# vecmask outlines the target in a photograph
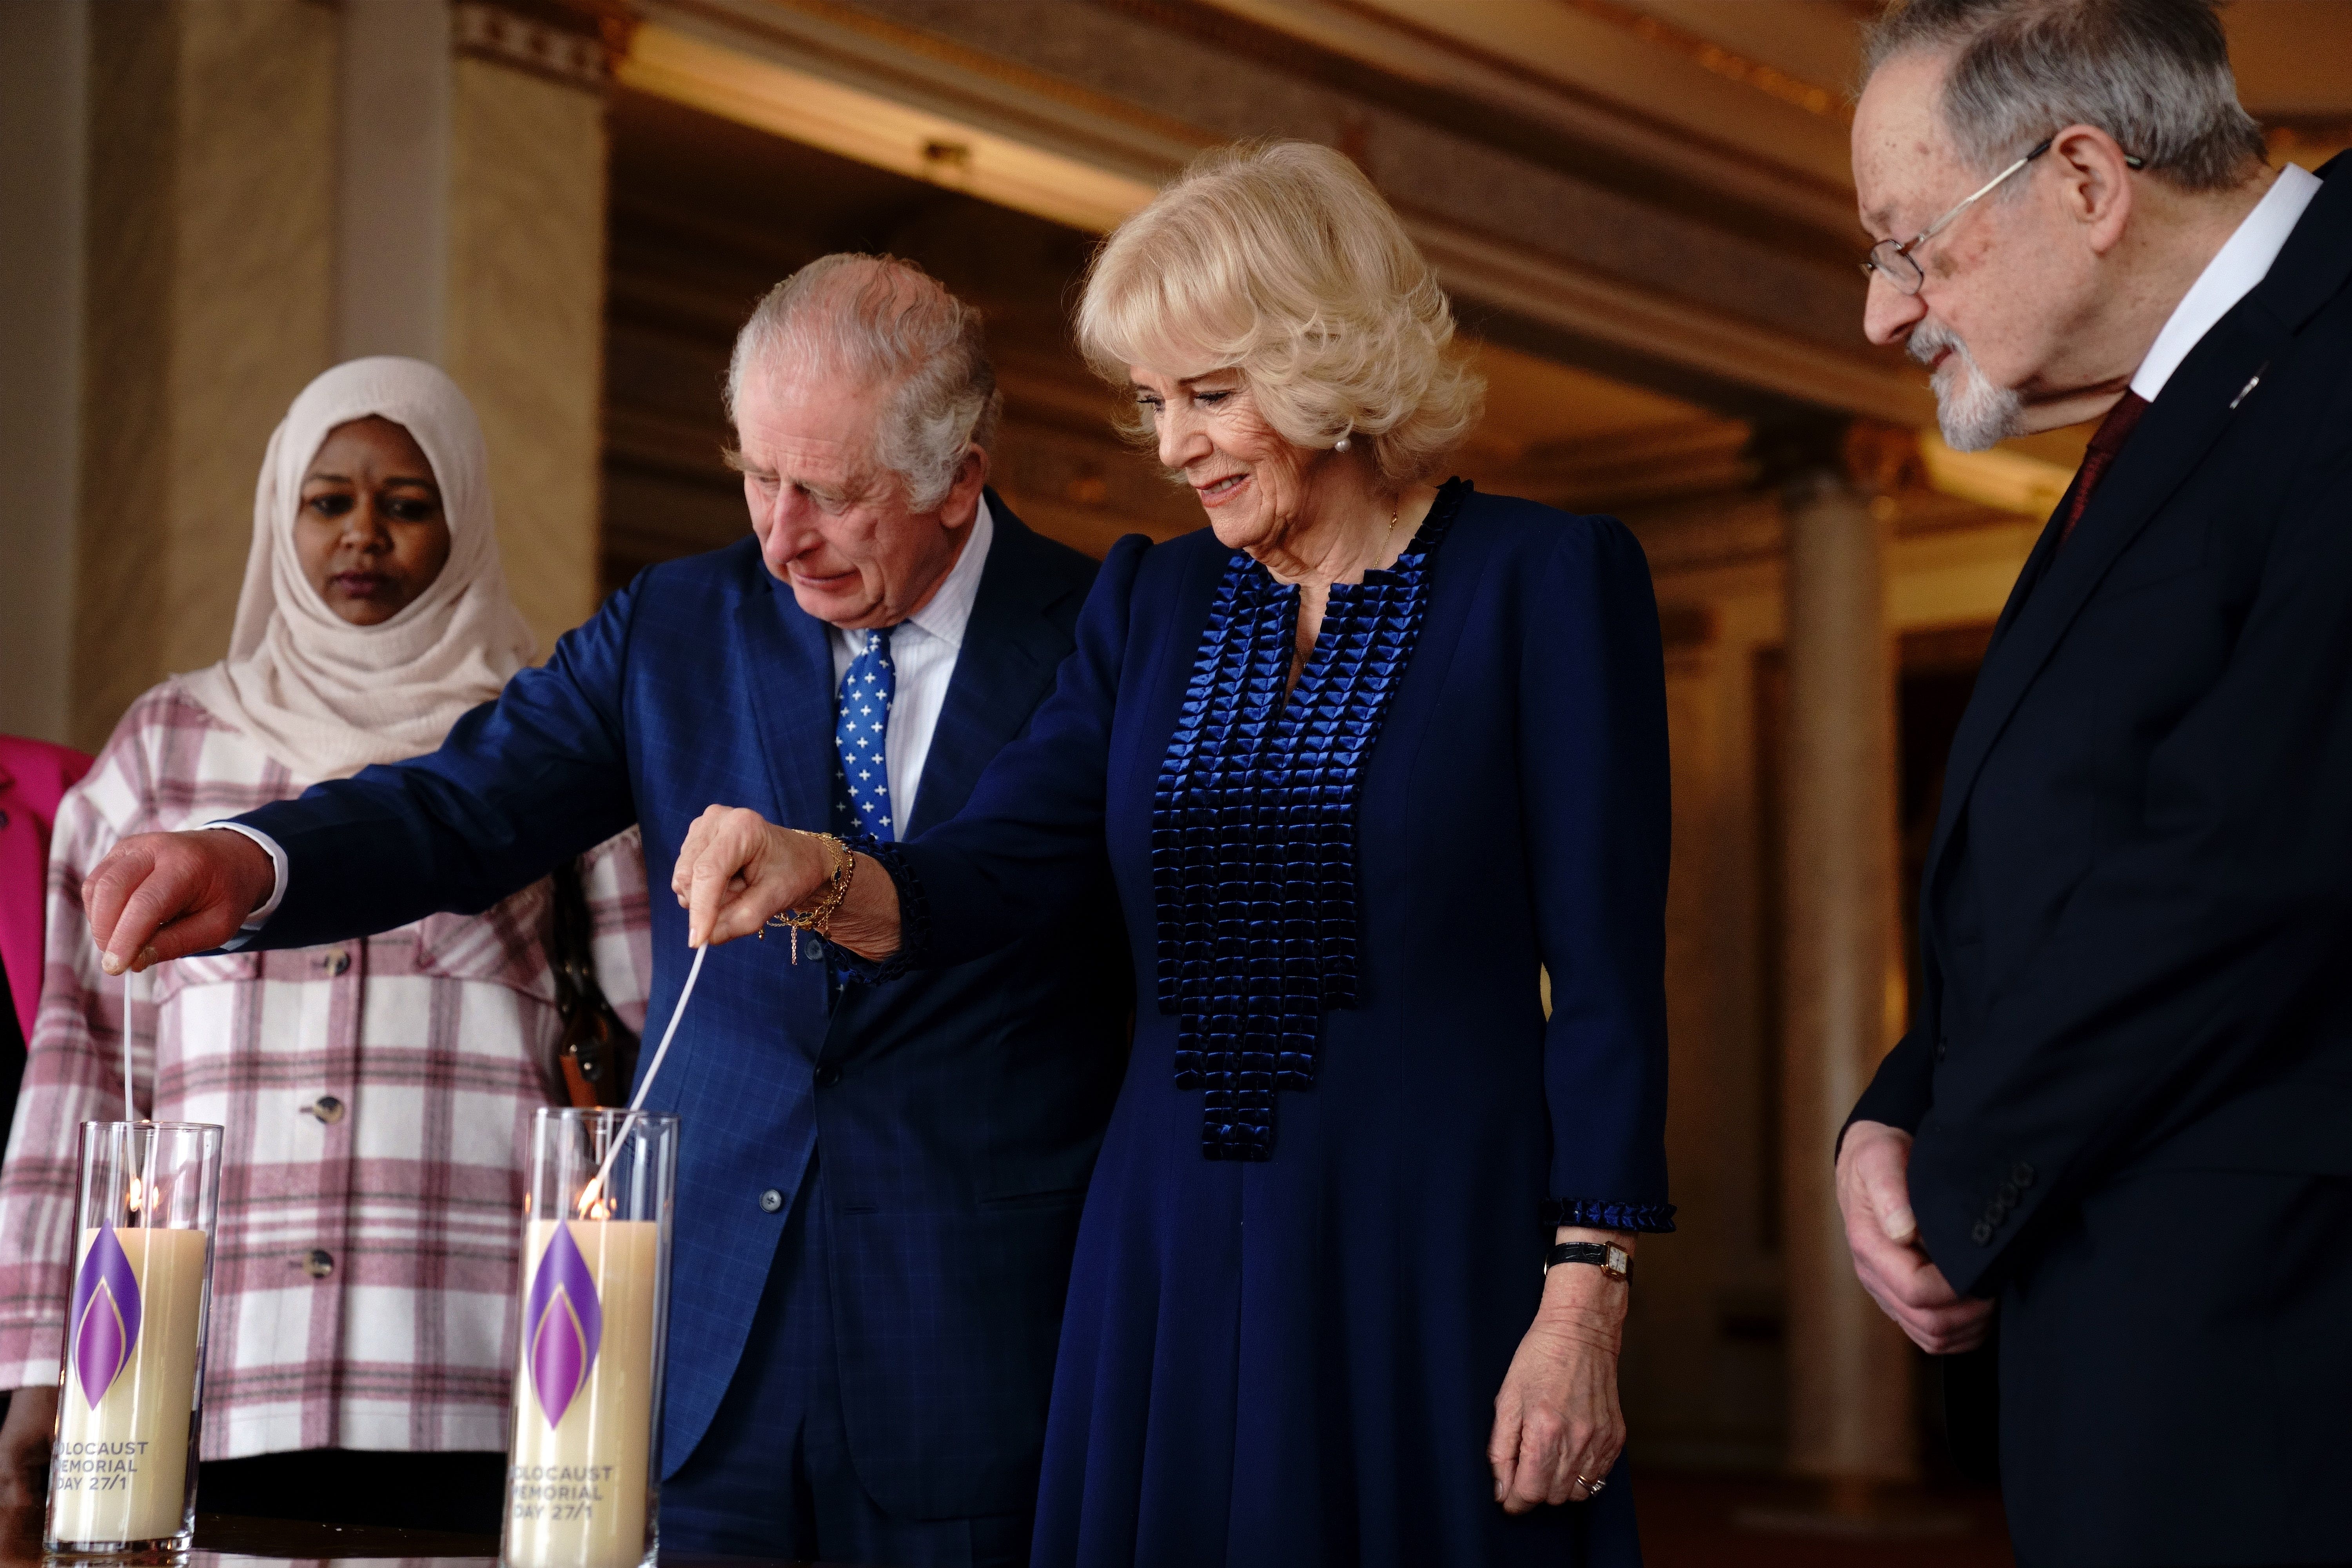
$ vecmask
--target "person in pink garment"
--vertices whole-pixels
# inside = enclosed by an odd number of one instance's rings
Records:
[[[559,893],[545,879],[472,914],[437,913],[367,938],[264,954],[234,942],[125,981],[104,973],[81,908],[84,878],[120,841],[161,829],[199,829],[328,779],[425,752],[532,658],[532,636],[505,588],[479,423],[459,387],[433,365],[382,356],[334,366],[295,398],[261,462],[247,568],[226,660],[163,680],[130,704],[89,773],[58,804],[48,853],[39,1005],[0,1174],[0,1389],[15,1390],[0,1431],[0,1563],[11,1522],[40,1517],[65,1342],[78,1124],[128,1116],[224,1126],[198,1493],[206,1512],[489,1532],[501,1516],[522,1189],[517,1152],[533,1112],[569,1099],[559,1052],[567,1030],[552,943]],[[569,868],[566,915],[587,927],[587,967],[625,1029],[641,1028],[649,951],[641,853],[633,829],[593,847]]]
[[[0,734],[0,1127],[10,1119],[25,1062],[25,1043],[31,1036],[37,1005],[45,935],[45,880],[51,832],[60,797],[89,771],[93,760],[79,751],[34,739]]]
[[[46,929],[45,883],[50,839],[60,798],[91,767],[92,758],[73,749],[30,738],[0,734],[0,1127],[10,1122],[26,1061],[26,1041],[30,1037],[38,1004]],[[0,1416],[5,1416],[9,1394],[0,1390]]]

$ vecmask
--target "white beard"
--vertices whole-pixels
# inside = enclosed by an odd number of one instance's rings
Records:
[[[1933,374],[1932,385],[1937,399],[1939,426],[1946,443],[1958,451],[1978,451],[1990,447],[2001,439],[2023,433],[2025,426],[2023,398],[2014,390],[1995,385],[1978,367],[1964,342],[1948,329],[1924,322],[1911,335],[1906,350],[1916,362],[1929,363],[1947,348],[1952,353]]]

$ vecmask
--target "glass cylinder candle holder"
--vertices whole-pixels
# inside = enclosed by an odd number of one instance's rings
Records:
[[[541,1109],[533,1115],[522,1254],[519,1349],[501,1561],[514,1568],[632,1568],[654,1563],[657,1541],[660,1422],[678,1121],[674,1114],[611,1110]]]
[[[79,1128],[76,1243],[45,1535],[47,1551],[67,1556],[180,1552],[193,1542],[214,1229],[217,1212],[223,1128],[200,1123],[90,1121]]]

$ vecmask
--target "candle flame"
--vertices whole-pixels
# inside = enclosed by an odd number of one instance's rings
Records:
[[[138,1177],[132,1177],[129,1181],[125,1197],[125,1205],[130,1212],[136,1214],[142,1210],[149,1197],[153,1195],[153,1188],[143,1184]]]
[[[574,1211],[582,1219],[608,1220],[615,1211],[615,1205],[603,1191],[603,1179],[601,1174],[593,1178],[583,1189],[574,1205]]]

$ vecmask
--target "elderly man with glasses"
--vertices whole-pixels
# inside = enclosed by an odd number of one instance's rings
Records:
[[[2352,965],[2352,160],[2274,171],[2236,97],[2223,31],[2210,0],[1912,0],[1876,27],[1852,140],[1863,222],[1874,236],[1865,331],[1931,367],[1946,438],[1972,450],[2010,436],[2099,419],[2086,458],[2012,590],[1954,745],[1922,895],[1923,986],[1910,1033],[1884,1063],[1841,1138],[1837,1184],[1860,1279],[1922,1348],[1984,1371],[2019,1561],[2035,1565],[2352,1562],[2352,1514],[2336,1490],[2352,1454],[2352,992],[2339,979]]]

